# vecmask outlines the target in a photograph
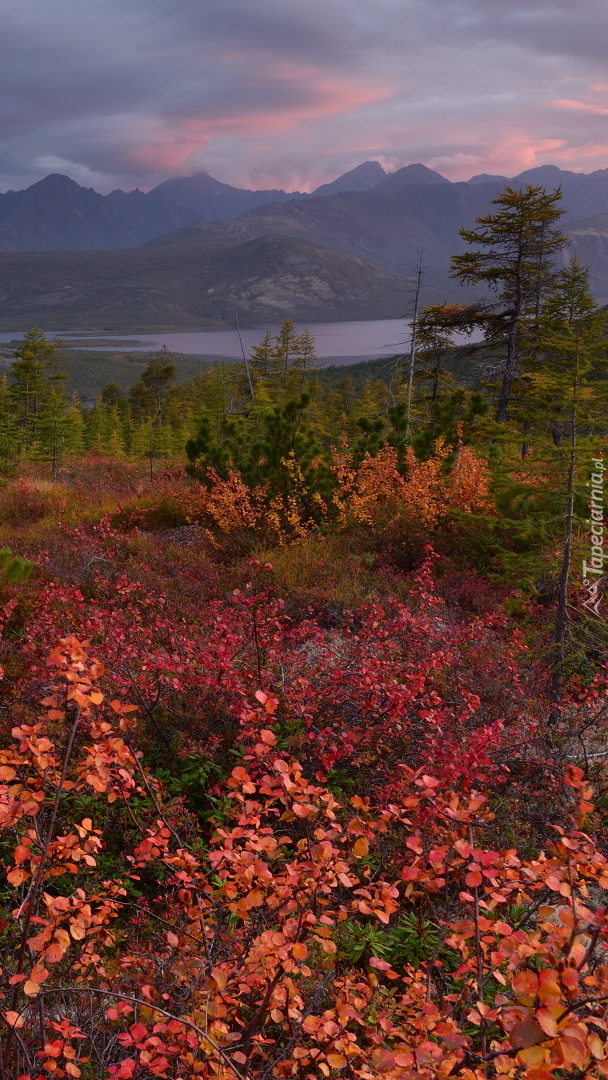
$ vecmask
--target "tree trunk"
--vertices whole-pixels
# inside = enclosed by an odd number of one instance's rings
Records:
[[[516,354],[517,334],[522,313],[523,299],[522,265],[523,261],[523,241],[520,236],[520,243],[515,272],[515,293],[512,314],[507,337],[507,356],[497,415],[497,422],[504,423],[507,419],[507,414],[516,364]]]
[[[527,440],[531,425],[529,420],[525,420],[523,424],[523,441],[521,449],[521,457],[523,461],[529,454],[530,452],[530,444]]]
[[[424,270],[422,259],[422,253],[420,253],[418,259],[416,271],[416,284],[414,298],[414,310],[411,328],[411,337],[410,352],[407,395],[406,399],[407,409],[405,433],[405,440],[409,440],[409,435],[411,423],[411,407],[415,361],[418,313],[419,307],[421,287]]]
[[[578,360],[573,392],[570,459],[568,471],[566,525],[559,588],[559,596],[554,638],[554,654],[551,679],[551,705],[548,723],[553,726],[559,722],[561,714],[566,637],[568,622],[568,589],[571,565],[574,510],[576,461],[578,377]]]
[[[507,418],[507,413],[511,392],[515,369],[516,353],[516,333],[518,322],[514,319],[509,330],[507,341],[507,356],[497,414],[497,422],[502,423],[506,422]]]

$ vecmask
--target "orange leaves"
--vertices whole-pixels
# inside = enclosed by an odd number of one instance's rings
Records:
[[[369,845],[368,841],[365,837],[361,837],[353,844],[353,854],[358,859],[367,856],[369,852]]]
[[[329,1052],[327,1055],[326,1060],[330,1068],[340,1070],[348,1064],[347,1058],[342,1054]]]
[[[461,445],[458,449],[455,463],[446,486],[446,500],[449,505],[466,513],[492,513],[492,505],[489,492],[490,472],[486,463],[467,447]]]
[[[373,915],[387,926],[391,916],[397,911],[399,906],[398,902],[399,894],[397,887],[386,882],[382,882],[370,887],[355,890],[355,896],[363,898],[352,902],[352,908],[366,915]]]
[[[23,1028],[26,1022],[25,1016],[13,1010],[10,1010],[3,1013],[3,1016],[9,1027],[18,1029],[19,1028]]]
[[[429,527],[435,525],[445,507],[444,485],[441,476],[444,462],[450,451],[441,438],[436,441],[434,456],[423,462],[418,462],[411,447],[406,452],[407,480],[404,486],[404,499],[406,507],[410,508]]]
[[[535,1013],[535,1019],[538,1024],[547,1037],[556,1037],[558,1033],[558,1017],[556,1014],[556,1010],[552,1010],[546,1007],[538,1009]]]
[[[263,707],[265,712],[270,715],[275,713],[279,703],[276,697],[268,695],[258,689],[255,693],[255,698]],[[271,746],[276,744],[276,739],[271,731],[265,729],[260,733],[260,737],[263,742]]]
[[[360,467],[347,504],[349,514],[362,523],[371,523],[377,509],[391,502],[404,502],[406,497],[406,485],[397,468],[397,452],[388,446],[383,449],[373,458],[366,454]]]
[[[21,868],[17,868],[8,872],[6,876],[8,883],[16,887],[22,884],[29,879],[31,875],[28,871]]]
[[[29,997],[34,997],[39,993],[41,985],[49,976],[48,970],[42,965],[35,965],[30,972],[28,977],[23,984],[23,992]]]
[[[265,517],[264,492],[262,488],[249,489],[237,470],[230,470],[225,480],[212,470],[209,471],[210,489],[201,495],[201,509],[209,515],[222,532],[229,533],[239,529],[255,529]]]
[[[264,903],[264,897],[262,893],[259,889],[255,889],[240,898],[236,904],[230,906],[241,918],[245,918],[252,909],[261,907]]]
[[[465,884],[469,887],[476,887],[483,884],[483,876],[478,867],[468,872],[465,877]]]
[[[538,974],[529,970],[524,970],[517,973],[513,979],[512,985],[518,994],[529,996],[537,994],[539,985]]]
[[[354,467],[352,456],[345,449],[333,451],[332,469],[339,485],[333,497],[340,522],[346,521],[349,516],[362,523],[372,524],[377,513],[392,504],[401,505],[429,527],[433,527],[451,506],[467,512],[490,512],[489,485],[490,474],[487,465],[468,448],[459,445],[453,470],[445,477],[445,462],[451,451],[441,438],[436,442],[433,456],[426,461],[418,462],[411,447],[407,449],[405,478],[399,473],[397,452],[391,447],[382,448],[374,457],[366,455],[357,471]]]
[[[171,836],[170,830],[165,827],[160,821],[157,829],[152,828],[147,830],[149,835],[141,841],[134,850],[134,855],[135,865],[141,866],[154,859],[161,859],[167,855],[169,850],[169,843]]]
[[[138,706],[127,703],[123,703],[116,699],[115,699],[110,702],[110,706],[114,712],[121,716],[138,710]]]
[[[544,1004],[542,1005],[551,1006],[559,1005],[562,1000],[562,993],[559,983],[559,976],[554,969],[544,968],[539,973],[538,1000]]]
[[[523,1001],[527,1004],[532,1004],[536,999],[546,1006],[552,1006],[559,1005],[562,1000],[562,992],[560,988],[560,977],[554,969],[544,967],[538,974],[526,969],[519,972],[514,976],[512,983],[514,989]]]

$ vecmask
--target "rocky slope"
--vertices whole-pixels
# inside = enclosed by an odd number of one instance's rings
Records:
[[[0,329],[17,330],[39,325],[50,330],[91,330],[134,331],[233,327],[235,300],[243,323],[275,322],[289,316],[301,322],[402,317],[408,305],[408,284],[399,276],[364,261],[299,239],[272,235],[246,241],[187,250],[141,249],[121,251],[0,255]],[[442,297],[428,289],[422,299],[435,303]]]

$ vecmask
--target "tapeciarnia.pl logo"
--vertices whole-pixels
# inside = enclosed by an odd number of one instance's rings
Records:
[[[586,485],[590,490],[590,517],[588,521],[590,528],[591,552],[588,563],[585,559],[582,564],[583,576],[583,585],[587,593],[587,597],[582,606],[600,617],[599,609],[601,598],[600,587],[604,569],[604,561],[608,560],[608,545],[604,546],[604,475],[605,467],[603,458],[591,458],[592,466],[591,480]]]

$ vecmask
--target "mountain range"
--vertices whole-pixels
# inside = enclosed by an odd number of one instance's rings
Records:
[[[39,323],[49,328],[136,329],[227,325],[235,297],[245,318],[255,322],[273,321],[287,314],[309,320],[397,317],[404,313],[408,280],[422,252],[428,298],[454,300],[464,295],[449,276],[450,257],[464,247],[457,231],[485,213],[505,185],[541,184],[549,190],[562,187],[565,215],[562,223],[574,249],[591,268],[591,285],[598,300],[608,300],[608,169],[582,175],[549,165],[525,171],[514,178],[481,174],[465,182],[453,182],[421,164],[412,164],[387,175],[379,162],[368,161],[312,193],[244,190],[224,184],[205,173],[167,180],[151,191],[114,191],[105,196],[54,173],[23,191],[0,193],[0,326],[15,329]]]
[[[311,193],[265,190],[255,191],[236,188],[218,181],[205,172],[186,177],[170,178],[146,194],[138,189],[127,192],[116,190],[105,196],[81,186],[66,176],[53,173],[25,190],[0,193],[0,252],[83,250],[102,250],[135,247],[152,238],[199,221],[213,222],[233,218],[262,205],[331,196],[339,192],[368,190],[386,178],[386,174],[380,163],[369,161]]]

